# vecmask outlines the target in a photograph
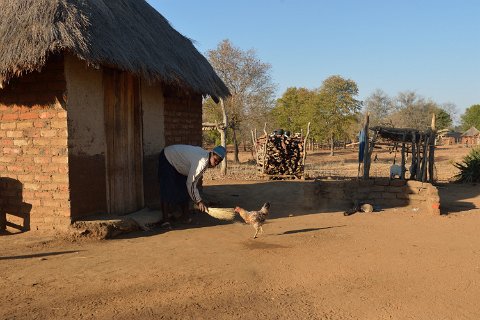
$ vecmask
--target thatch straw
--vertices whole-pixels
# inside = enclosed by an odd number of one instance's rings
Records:
[[[190,40],[176,31],[163,16],[143,0],[1,0],[0,8],[0,84],[13,77],[35,70],[39,70],[45,63],[50,53],[71,52],[79,58],[96,67],[103,66],[113,67],[139,75],[152,82],[159,80],[167,83],[190,87],[193,91],[215,97],[224,97],[229,95],[229,91],[208,62],[196,49]]]
[[[233,208],[209,208],[207,214],[217,219],[222,220],[226,220],[230,221],[234,219],[235,217],[235,213]]]

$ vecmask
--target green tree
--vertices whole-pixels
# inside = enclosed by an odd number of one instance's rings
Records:
[[[312,116],[312,104],[315,93],[312,91],[305,88],[301,88],[291,87],[286,90],[282,97],[278,99],[275,106],[271,112],[272,118],[276,127],[280,127],[293,132],[299,132],[303,129],[305,129]]]
[[[331,151],[331,155],[334,156],[334,147],[335,139],[348,137],[347,136],[352,133],[352,128],[357,120],[358,114],[361,109],[362,102],[356,99],[358,95],[358,86],[353,80],[345,79],[338,75],[334,75],[324,80],[318,92],[316,104],[316,113],[315,120],[321,121],[325,126],[324,132],[327,133],[330,139]]]
[[[444,129],[451,128],[451,127],[453,123],[452,118],[448,112],[441,108],[436,108],[436,110],[434,110],[434,112],[436,116],[436,129]]]
[[[480,130],[480,104],[476,104],[466,109],[465,113],[461,116],[461,126],[463,130],[468,130],[471,126],[475,127]]]

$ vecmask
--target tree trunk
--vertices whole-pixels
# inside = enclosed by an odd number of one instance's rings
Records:
[[[232,139],[234,144],[234,161],[235,163],[239,163],[239,151],[237,138],[236,134],[236,130],[237,129],[233,128],[233,135]]]
[[[334,156],[334,134],[332,131],[331,135],[330,144],[330,156]]]

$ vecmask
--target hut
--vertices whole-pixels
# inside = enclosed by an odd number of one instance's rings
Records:
[[[439,144],[444,145],[454,145],[461,142],[462,133],[454,131],[443,131],[438,134],[438,140]]]
[[[229,92],[206,59],[196,50],[191,41],[176,31],[163,16],[143,0],[91,0],[77,1],[29,0],[12,0],[0,2],[0,229],[11,223],[25,229],[42,229],[63,228],[79,218],[98,213],[125,214],[136,211],[156,201],[158,189],[156,178],[158,154],[164,146],[176,143],[201,145],[202,127],[202,97],[207,95],[216,99],[228,96]]]
[[[462,144],[469,146],[479,145],[480,143],[480,131],[476,128],[473,125],[472,127],[462,134],[461,141]]]

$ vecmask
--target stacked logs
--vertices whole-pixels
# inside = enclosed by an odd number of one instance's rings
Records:
[[[304,172],[303,157],[304,148],[301,138],[291,137],[287,135],[274,133],[270,135],[261,137],[257,140],[257,146],[258,154],[257,163],[263,174],[277,176],[289,176],[302,177]]]

